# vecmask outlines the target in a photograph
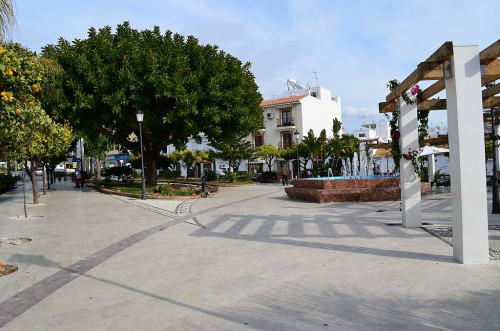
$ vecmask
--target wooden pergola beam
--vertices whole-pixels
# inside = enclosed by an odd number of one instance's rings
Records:
[[[444,63],[440,62],[421,62],[418,66],[418,79],[419,81],[424,80],[436,80],[443,79],[444,77]]]
[[[483,100],[486,98],[488,98],[500,93],[500,84],[495,85],[490,87],[488,87],[482,91]]]
[[[425,100],[418,102],[417,106],[418,111],[424,111],[445,110],[446,108],[446,99],[428,99],[430,100]],[[393,112],[395,108],[395,102],[382,102],[380,103],[379,104],[379,113],[384,113]]]
[[[426,111],[447,110],[447,99],[429,99],[418,102],[417,106],[418,111]],[[494,107],[500,107],[500,97],[491,97],[483,98],[483,109],[488,109]],[[380,102],[379,105],[379,113],[386,113],[393,112],[395,108],[395,102]]]
[[[480,53],[480,60],[482,64],[485,64],[490,61],[497,59],[500,55],[500,38],[482,51]]]
[[[447,108],[447,103],[446,99],[430,99],[428,100],[424,100],[417,105],[418,107],[418,111],[429,111],[442,110],[446,110]]]
[[[482,66],[482,71],[481,82],[482,86],[484,86],[490,83],[495,81],[500,78],[500,60],[496,59],[490,61]]]
[[[495,108],[500,107],[500,97],[489,97],[491,98],[487,98],[487,100],[483,101],[483,109]]]
[[[424,90],[422,92],[422,99],[425,100],[429,99],[433,96],[445,89],[445,84],[444,80],[439,80]]]
[[[416,70],[415,70],[402,82],[399,85],[395,90],[388,94],[386,98],[386,102],[390,102],[395,100],[409,89],[419,81],[424,79],[429,80],[435,79],[439,79],[443,78],[443,73],[439,75],[436,70],[436,63],[443,63],[447,60],[450,59],[453,54],[453,42],[445,42],[442,46],[437,49],[427,60],[420,64]],[[434,66],[434,70],[429,71],[424,69]],[[434,75],[440,78],[430,78]],[[425,63],[435,63],[433,64],[423,64]]]
[[[391,92],[386,98],[386,102],[390,102],[395,100],[418,82],[419,70],[415,69],[406,79],[397,86],[395,90],[391,91]]]

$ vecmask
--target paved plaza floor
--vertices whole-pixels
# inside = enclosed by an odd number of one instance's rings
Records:
[[[281,185],[261,185],[220,189],[217,194],[199,200],[139,200],[102,194],[89,188],[77,189],[68,182],[58,182],[48,194],[40,197],[40,205],[28,204],[28,219],[23,218],[22,188],[0,196],[0,238],[31,238],[32,242],[0,245],[0,262],[18,265],[19,270],[0,279],[0,329],[9,330],[500,330],[500,260],[486,265],[461,265],[454,260],[451,246],[420,228],[408,229],[394,224],[402,221],[398,202],[332,203],[320,204],[289,200]],[[423,201],[423,221],[439,225],[451,223],[450,194],[430,194]],[[500,224],[499,215],[490,215],[490,224]]]

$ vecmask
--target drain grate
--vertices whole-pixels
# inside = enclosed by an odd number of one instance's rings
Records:
[[[379,212],[384,212],[387,210],[382,209],[381,210],[377,210],[374,212],[381,213]]]

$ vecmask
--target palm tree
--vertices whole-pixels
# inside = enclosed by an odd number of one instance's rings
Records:
[[[0,39],[3,40],[9,35],[15,23],[14,9],[14,5],[13,1],[9,0],[0,0]]]

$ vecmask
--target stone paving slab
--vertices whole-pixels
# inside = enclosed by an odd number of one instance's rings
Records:
[[[8,219],[19,207],[16,199],[0,197],[0,233],[31,237],[34,242],[23,247],[17,246],[7,253],[0,246],[0,257],[20,261],[26,272],[30,266],[40,276],[36,281],[22,270],[1,279],[0,320],[8,320],[3,329],[84,330],[95,329],[198,330],[500,330],[500,262],[494,260],[488,265],[464,266],[452,259],[452,247],[421,229],[409,229],[386,224],[401,221],[399,202],[345,203],[316,204],[288,200],[281,186],[262,185],[254,187],[224,188],[216,195],[195,201],[190,208],[192,214],[171,218],[157,212],[158,204],[151,209],[132,203],[91,191],[59,190],[42,199],[44,206],[30,209],[44,215],[42,220],[21,221]],[[423,221],[444,224],[452,219],[447,195],[437,195],[423,202]],[[18,307],[26,307],[26,301],[31,301],[29,307],[19,315]],[[204,227],[186,223],[192,217]]]

